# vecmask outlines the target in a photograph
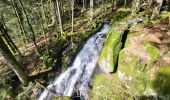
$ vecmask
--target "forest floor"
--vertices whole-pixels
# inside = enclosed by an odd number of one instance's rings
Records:
[[[23,57],[24,58],[18,59],[20,63],[21,62],[25,63],[24,64],[23,66],[27,69],[28,73],[34,73],[32,72],[37,71],[39,72],[44,70],[45,69],[41,66],[45,66],[41,63],[43,62],[43,58],[38,56],[36,48],[33,43],[29,43],[24,47],[20,47],[19,49],[21,52]],[[82,35],[86,37],[90,35],[93,29],[93,27],[91,27],[91,23],[89,23],[89,14],[90,10],[88,9],[87,9],[83,12],[85,13],[81,13],[80,16],[77,16],[74,21],[74,33],[71,32],[71,22],[70,20],[62,26],[65,33],[67,33],[69,37],[70,36],[74,38],[77,38],[77,36]],[[102,9],[100,8],[96,8],[94,11],[94,20],[93,25],[94,23],[94,28],[97,28],[97,26],[95,22],[97,21],[97,23],[102,23],[107,20],[112,16],[112,11],[110,10],[106,12],[107,11],[102,11]],[[48,41],[49,40],[51,40],[50,44],[49,49],[53,48],[57,45],[56,40],[56,32],[52,33],[46,33]],[[37,45],[41,48],[41,52],[44,52],[45,50],[45,43],[44,36],[40,36],[40,37],[36,39],[36,41]],[[0,69],[3,70],[4,67],[5,69],[7,65],[5,61],[4,61],[2,57],[0,57],[0,64],[1,68]],[[112,7],[109,5],[107,5],[105,9],[106,10],[110,9]],[[83,41],[79,41],[79,44],[74,43],[76,44],[74,45],[82,45]],[[101,12],[104,12],[102,15]],[[21,59],[22,59],[24,60],[22,61]],[[80,38],[82,38],[81,36]],[[35,56],[36,54],[37,56]],[[104,15],[106,16],[103,16]]]

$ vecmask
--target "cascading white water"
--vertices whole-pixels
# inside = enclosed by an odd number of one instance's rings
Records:
[[[103,46],[103,44],[105,40],[105,35],[109,28],[109,26],[108,24],[104,24],[104,25],[100,32],[97,33],[89,39],[86,43],[83,48],[76,57],[71,67],[70,67],[62,74],[58,77],[57,77],[53,83],[48,86],[48,89],[52,90],[55,93],[61,96],[72,96],[76,89],[80,92],[80,96],[84,97],[85,98],[87,94],[89,86],[88,88],[88,86],[91,80],[92,75],[96,65],[98,58],[99,55]],[[44,91],[40,96],[38,100],[48,100],[53,96],[46,90],[44,90]]]

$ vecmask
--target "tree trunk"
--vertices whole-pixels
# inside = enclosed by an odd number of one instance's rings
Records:
[[[112,0],[112,4],[111,2],[112,6],[112,11],[114,11],[114,0]],[[103,1],[102,0],[102,2],[103,2]]]
[[[127,0],[124,0],[124,6],[125,8],[127,4]]]
[[[139,11],[140,4],[140,0],[136,0],[136,10]]]
[[[52,18],[51,16],[52,22],[50,24],[46,25],[47,27],[47,28],[52,26],[55,25],[56,20],[55,19],[55,12],[53,12],[53,4],[52,0],[50,0],[50,6],[52,13]]]
[[[102,8],[102,22],[104,22],[104,1],[102,1],[102,6],[101,4]],[[113,7],[112,10],[113,12]]]
[[[20,0],[19,1],[20,3],[23,11],[26,17],[27,23],[29,27],[31,32],[32,32],[32,36],[34,37],[32,37],[34,45],[35,45],[35,49],[36,48],[38,53],[40,54],[40,53],[37,43],[36,45],[36,40],[35,33],[32,26],[30,22],[27,14],[23,5],[22,1]]]
[[[65,0],[58,0],[58,2],[60,13],[61,18],[64,17],[63,14],[64,10],[63,12],[63,1]]]
[[[61,36],[63,34],[63,30],[61,17],[60,11],[59,2],[60,1],[56,0],[56,4],[57,12],[56,10],[58,17],[58,19],[60,28]]]
[[[72,0],[72,34],[74,31],[74,0]]]
[[[157,0],[157,6],[154,8],[151,18],[152,19],[158,16],[159,16],[162,5],[163,4],[163,0]]]
[[[2,36],[0,36],[0,45],[1,43],[0,48],[0,54],[2,54],[2,55],[8,63],[9,65],[18,77],[20,81],[21,81],[24,86],[28,86],[29,80],[28,82],[28,77],[24,72],[21,66],[17,61],[10,51],[8,47],[6,45],[3,39],[2,40]]]
[[[27,36],[26,36],[26,33],[24,28],[24,26],[23,27],[22,18],[21,18],[21,12],[19,10],[18,6],[17,5],[15,0],[11,0],[12,1],[12,7],[13,7],[14,11],[17,18],[21,33],[21,38],[23,39],[24,44],[27,44]],[[20,12],[20,13],[19,12]]]
[[[108,12],[107,11],[107,3],[109,1],[105,0],[105,4],[106,6],[104,6],[104,13]]]
[[[71,11],[70,0],[66,0],[67,6],[67,7],[69,14],[70,20],[71,18]]]
[[[3,19],[3,17],[1,14],[2,18],[0,21],[0,31],[1,31],[3,35],[2,35],[5,40],[11,49],[13,53],[17,53],[16,52],[20,55],[20,58],[22,56],[21,53],[15,44],[10,37],[8,33],[7,28]]]
[[[135,16],[138,11],[139,11],[140,1],[141,0],[133,0],[132,5],[133,11],[132,12],[132,16]]]
[[[170,11],[170,0],[166,1],[168,2],[168,11]]]
[[[48,28],[49,26],[47,24],[47,20],[44,7],[43,2],[43,0],[41,0],[41,13],[43,21],[40,21],[40,23],[42,30],[45,42],[44,41],[45,45],[46,51],[49,55],[48,43],[49,45],[46,33],[46,29],[49,34],[49,29]],[[56,18],[55,13],[54,11],[53,13],[53,17],[52,20],[55,21],[51,23],[55,24],[56,23],[55,20],[56,22],[55,16]],[[37,11],[38,18],[40,19],[41,17],[39,12]],[[52,5],[53,6],[52,4],[54,3],[50,0],[51,4],[51,9],[53,9]]]
[[[82,12],[84,12],[85,8],[85,0],[82,1],[83,5],[82,8]]]
[[[44,41],[45,45],[45,48],[47,53],[49,54],[48,43],[49,45],[48,41],[47,36],[45,32],[46,29],[45,26],[48,27],[42,23],[44,22],[42,21],[40,21],[40,23],[42,30],[41,28],[42,31],[45,42]],[[36,11],[37,14],[39,19],[41,19],[40,12],[38,11]],[[42,4],[41,6],[43,6]],[[47,29],[48,31],[48,28]]]
[[[93,0],[90,0],[90,10],[91,14],[90,12],[91,16],[90,20],[92,23],[93,19],[93,8],[94,4],[93,6]]]

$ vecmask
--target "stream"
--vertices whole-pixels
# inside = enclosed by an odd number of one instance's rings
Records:
[[[78,92],[81,100],[87,99],[89,94],[91,79],[97,63],[99,55],[101,51],[105,40],[106,34],[109,28],[109,25],[105,23],[103,27],[100,32],[98,32],[87,40],[87,41],[80,52],[79,52],[74,61],[72,65],[63,73],[58,77],[57,76],[54,80],[47,88],[59,96],[69,96],[69,97],[73,96],[74,93]],[[52,94],[48,92],[50,91],[44,90],[39,97],[38,100],[50,100],[52,96]]]

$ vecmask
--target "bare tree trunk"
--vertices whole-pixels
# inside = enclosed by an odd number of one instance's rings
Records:
[[[43,35],[45,42],[44,41],[45,45],[45,48],[47,53],[49,54],[48,43],[49,45],[48,41],[47,36],[45,32],[46,29],[44,23],[43,25],[43,21],[40,21],[40,23],[42,30]],[[41,19],[40,12],[36,11],[37,14],[39,19]],[[42,4],[41,6],[43,6]],[[47,30],[48,30],[48,29],[47,28]]]
[[[3,36],[3,37],[8,44],[14,54],[15,53],[17,52],[20,56],[21,58],[22,54],[21,53],[15,44],[10,37],[8,33],[8,31],[4,21],[3,15],[1,15],[2,20],[1,18],[0,23],[0,31],[2,32]]]
[[[109,1],[105,0],[104,12],[105,14],[107,11],[107,2]]]
[[[85,8],[85,0],[81,1],[83,2],[82,12],[84,12]]]
[[[133,11],[132,12],[132,16],[135,16],[138,11],[139,11],[140,1],[141,0],[133,0],[132,5]]]
[[[15,48],[14,47],[10,42],[6,35],[7,34],[2,33],[3,35],[2,36],[5,42],[10,49],[13,54],[17,53],[16,52]],[[2,31],[1,30],[1,32],[2,32]]]
[[[157,0],[157,6],[154,8],[151,18],[152,19],[158,16],[159,16],[162,5],[163,4],[163,0]]]
[[[32,37],[33,35],[32,39],[33,37],[33,42],[35,46],[35,48],[36,48],[38,53],[40,54],[40,53],[37,43],[36,45],[36,40],[35,33],[32,26],[30,22],[27,14],[23,5],[22,1],[20,0],[19,1],[20,3],[23,11],[26,17],[27,23],[29,27],[31,32],[32,32]]]
[[[127,0],[124,0],[124,7],[128,6],[127,5]]]
[[[46,35],[46,29],[49,34],[49,29],[48,28],[49,26],[47,25],[47,18],[46,18],[45,9],[44,9],[43,0],[41,0],[41,12],[42,14],[41,14],[42,15],[43,21],[40,22],[41,23],[41,28],[42,28],[43,36],[44,36],[44,40],[45,40],[45,48],[46,48],[46,52],[49,53],[48,44],[50,44],[48,43],[47,35]],[[53,22],[55,24],[55,13],[53,13],[54,15],[53,15],[54,19],[52,18],[52,20],[54,20],[54,22]],[[38,11],[37,14],[39,18],[41,18],[40,13]],[[52,1],[50,0],[51,1],[51,4],[53,4]],[[53,9],[53,8],[50,8]],[[44,23],[43,23],[44,20]],[[52,6],[52,5],[51,6]]]
[[[74,31],[74,0],[72,0],[72,34]]]
[[[114,11],[114,0],[112,0],[112,11]]]
[[[47,26],[47,27],[51,27],[51,26],[55,25],[56,20],[55,19],[55,12],[52,12],[52,17],[51,16],[52,22],[48,25]],[[53,4],[52,0],[50,0],[50,6],[52,11],[53,11]]]
[[[93,6],[93,0],[90,0],[90,10],[91,14],[90,12],[91,16],[90,20],[92,23],[93,19],[93,8],[94,4]]]
[[[63,12],[64,14],[63,7],[63,1],[65,0],[58,0],[58,1],[60,12],[61,19],[63,16]]]
[[[61,34],[63,34],[63,30],[61,17],[59,4],[58,0],[56,0],[56,4],[57,12],[56,10],[58,17],[58,18],[60,29]]]
[[[21,36],[21,37],[23,40],[24,44],[27,44],[27,38],[26,33],[24,27],[22,23],[22,19],[19,12],[19,8],[18,8],[15,0],[11,0],[13,9],[14,9],[15,14],[17,18],[19,26],[20,26]]]
[[[117,8],[117,6],[118,0],[114,0],[114,7]]]
[[[71,20],[71,9],[70,4],[70,0],[66,0],[67,5],[69,13],[69,16]]]
[[[141,0],[136,0],[135,7],[135,11],[138,12],[139,11],[140,1]]]
[[[1,43],[0,48],[0,54],[2,54],[7,62],[8,62],[9,65],[18,77],[20,81],[21,81],[23,85],[28,86],[29,81],[28,77],[24,72],[21,66],[17,61],[10,51],[8,47],[6,45],[4,41],[0,35],[0,45]]]
[[[168,11],[170,11],[170,0],[167,1],[168,7]],[[170,20],[169,19],[169,21],[170,21]]]
[[[102,20],[104,23],[104,17],[103,19],[104,15],[104,1],[102,1]],[[113,10],[113,9],[112,8],[112,10]]]

